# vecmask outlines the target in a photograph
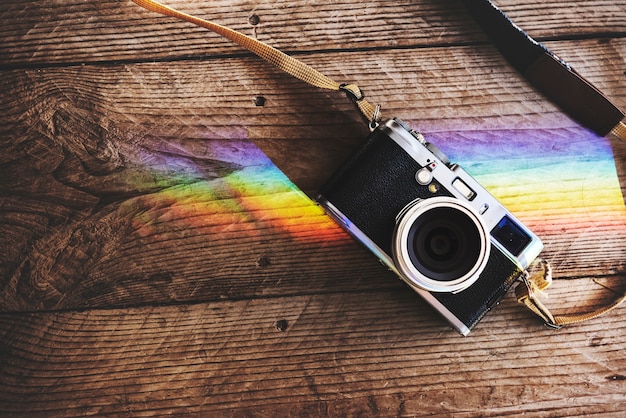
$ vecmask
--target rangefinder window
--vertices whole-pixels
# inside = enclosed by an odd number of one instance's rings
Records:
[[[507,216],[504,216],[491,232],[491,235],[506,249],[512,254],[517,257],[531,241],[530,236],[523,231],[516,223]]]

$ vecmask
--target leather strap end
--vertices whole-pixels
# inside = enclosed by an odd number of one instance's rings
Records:
[[[552,327],[558,327],[555,322],[555,318],[547,307],[537,299],[531,295],[532,290],[528,287],[526,283],[520,283],[515,290],[516,296],[518,303],[522,304],[538,316],[548,325]]]
[[[621,121],[611,130],[611,134],[623,141],[626,141],[626,118]]]

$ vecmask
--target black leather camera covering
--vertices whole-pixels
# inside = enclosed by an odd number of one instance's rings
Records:
[[[406,205],[418,198],[425,199],[437,196],[453,196],[447,189],[439,186],[439,191],[432,193],[427,186],[422,186],[415,181],[415,173],[423,167],[382,131],[376,130],[367,140],[365,144],[339,169],[322,189],[320,195],[331,203],[390,257],[392,256],[391,246],[397,216]],[[432,293],[439,301],[470,329],[477,323],[493,304],[500,300],[512,283],[522,273],[509,258],[496,248],[492,248],[490,259],[480,278],[469,288],[457,294],[445,293]]]
[[[391,243],[398,213],[409,203],[418,198],[424,199],[436,196],[453,196],[442,186],[439,192],[433,194],[424,186],[417,184],[414,177],[417,171],[422,168],[416,161],[382,131],[376,130],[366,142],[332,178],[321,191],[322,195],[336,207],[387,254],[391,254]]]

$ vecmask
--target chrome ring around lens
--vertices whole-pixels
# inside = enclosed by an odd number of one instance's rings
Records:
[[[419,199],[409,204],[400,212],[394,233],[392,246],[394,262],[399,273],[408,281],[418,287],[433,292],[458,292],[470,286],[476,281],[488,262],[491,246],[488,231],[479,214],[472,208],[460,200],[448,197],[434,197],[426,199]]]

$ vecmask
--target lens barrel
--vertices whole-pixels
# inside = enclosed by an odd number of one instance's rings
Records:
[[[479,215],[470,207],[457,199],[445,197],[435,197],[427,199],[414,201],[403,210],[398,218],[393,243],[394,261],[400,273],[417,286],[429,291],[440,292],[457,292],[466,288],[476,281],[488,261],[490,250],[489,234]]]

